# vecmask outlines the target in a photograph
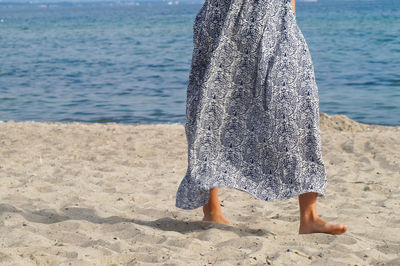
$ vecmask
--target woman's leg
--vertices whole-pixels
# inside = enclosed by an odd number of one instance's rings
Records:
[[[203,206],[203,210],[204,216],[203,221],[207,221],[219,223],[224,224],[231,224],[228,220],[224,218],[218,197],[218,187],[213,187],[215,188],[210,189],[210,195],[208,203]]]
[[[336,234],[340,234],[344,233],[347,229],[347,225],[340,224],[336,225],[327,223],[318,217],[316,211],[317,193],[313,192],[302,194],[298,196],[299,200],[300,212],[300,221],[299,234],[318,233]]]

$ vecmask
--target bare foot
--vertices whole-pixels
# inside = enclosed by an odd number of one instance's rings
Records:
[[[223,216],[221,207],[220,207],[219,203],[217,204],[212,205],[212,208],[209,203],[208,203],[203,206],[203,210],[204,216],[202,220],[202,221],[206,221],[218,223],[223,224],[232,224]]]
[[[347,230],[347,226],[342,224],[329,224],[318,217],[316,218],[311,220],[307,222],[302,222],[300,223],[299,234],[321,233],[331,234],[334,235],[338,235],[342,234]]]

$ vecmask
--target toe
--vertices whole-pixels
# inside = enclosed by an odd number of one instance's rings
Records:
[[[339,224],[341,225],[336,225],[333,231],[333,234],[342,234],[347,230],[347,226],[345,225]]]

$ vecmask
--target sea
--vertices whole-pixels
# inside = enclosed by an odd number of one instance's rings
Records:
[[[204,2],[161,1],[145,2],[52,2],[48,3],[30,2],[7,2],[3,0],[0,4],[0,121],[52,121],[69,122],[74,121],[104,123],[112,122],[125,124],[144,123],[185,123],[186,90],[188,83],[193,45],[193,21]],[[296,0],[296,19],[311,52],[319,94],[319,110],[330,114],[343,114],[358,122],[385,125],[400,125],[400,0],[335,0],[303,1]]]

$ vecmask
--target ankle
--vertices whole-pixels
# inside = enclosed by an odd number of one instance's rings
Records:
[[[313,222],[319,219],[318,215],[315,213],[302,213],[300,218],[300,222],[301,224],[305,224]]]
[[[219,212],[221,211],[221,207],[219,202],[209,202],[203,206],[203,209],[209,213],[211,214],[212,213]]]

